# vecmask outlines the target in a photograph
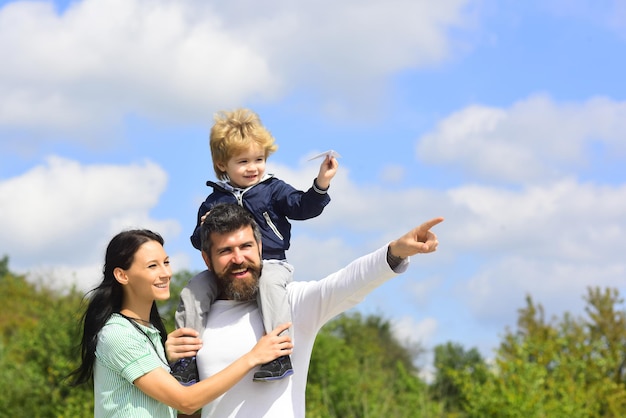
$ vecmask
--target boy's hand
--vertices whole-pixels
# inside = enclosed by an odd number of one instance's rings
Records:
[[[339,165],[337,159],[329,154],[324,160],[320,166],[318,175],[316,179],[316,183],[318,187],[325,190],[329,188],[331,179],[335,176]]]

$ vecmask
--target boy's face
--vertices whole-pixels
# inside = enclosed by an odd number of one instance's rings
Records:
[[[264,175],[266,166],[265,151],[260,145],[254,144],[244,151],[234,155],[224,164],[219,162],[217,165],[219,169],[227,173],[231,184],[236,187],[242,188],[246,188],[258,183]]]

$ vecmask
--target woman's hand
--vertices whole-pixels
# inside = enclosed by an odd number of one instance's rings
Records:
[[[202,347],[202,342],[197,331],[191,328],[179,328],[169,334],[165,345],[166,354],[170,363],[172,363],[179,359],[184,358],[196,356],[198,350]]]
[[[278,335],[290,327],[292,323],[287,323],[278,326],[269,334],[264,335],[257,343],[249,353],[255,366],[267,363],[279,357],[292,354],[293,345],[290,337],[286,335],[282,336]]]

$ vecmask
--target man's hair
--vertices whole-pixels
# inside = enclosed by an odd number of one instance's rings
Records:
[[[249,109],[241,108],[231,111],[222,111],[216,114],[214,118],[215,122],[211,129],[210,138],[210,146],[214,170],[218,179],[223,180],[229,179],[225,171],[220,170],[217,164],[227,164],[228,160],[237,154],[246,150],[252,145],[257,144],[264,150],[266,159],[278,148],[272,135],[263,125],[258,115]]]
[[[246,227],[251,226],[256,243],[260,245],[261,241],[261,231],[250,212],[246,209],[236,204],[228,203],[221,203],[212,207],[201,226],[201,245],[202,249],[206,254],[210,255],[212,246],[211,234],[215,233],[224,234],[234,232]]]

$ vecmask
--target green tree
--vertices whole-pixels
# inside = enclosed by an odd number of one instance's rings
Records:
[[[0,416],[59,417],[90,416],[93,410],[93,397],[91,388],[70,388],[65,380],[66,375],[77,365],[75,346],[78,340],[77,327],[78,313],[82,298],[81,294],[74,290],[64,293],[28,283],[23,276],[14,275],[7,270],[0,280],[0,304],[4,307],[0,314],[0,346],[2,353],[0,357]]]
[[[8,268],[9,262],[9,257],[6,255],[4,255],[0,260],[0,277],[2,277],[6,276],[9,272]]]
[[[624,311],[617,308],[622,302],[616,290],[603,290],[589,289],[586,299],[588,317],[576,319],[566,312],[560,320],[546,321],[543,306],[534,304],[531,298],[527,296],[527,306],[519,311],[517,332],[507,332],[497,354],[494,368],[488,372],[486,381],[480,385],[467,372],[455,374],[466,400],[465,409],[469,417],[568,417],[626,417],[626,388],[623,380],[624,344],[626,340],[626,330],[624,326]]]
[[[431,387],[431,392],[434,399],[443,403],[447,412],[457,412],[461,411],[463,402],[462,391],[455,379],[456,373],[463,372],[472,376],[472,380],[481,383],[486,380],[485,364],[484,360],[476,348],[465,350],[462,345],[451,342],[446,342],[448,343],[436,346],[434,352],[434,357],[435,377]]]
[[[589,317],[587,324],[590,340],[596,342],[597,351],[596,355],[601,357],[606,361],[608,377],[612,379],[616,384],[625,384],[626,350],[626,312],[615,309],[624,302],[616,289],[604,289],[594,288],[589,290],[586,298],[587,306],[585,310]]]
[[[418,370],[413,363],[414,356],[420,351],[415,347],[405,347],[393,336],[390,323],[377,316],[363,317],[358,313],[350,315],[344,314],[329,323],[320,331],[314,347],[308,376],[307,393],[307,418],[327,418],[340,417],[345,418],[368,417],[432,417],[441,412],[441,407],[429,401],[427,386],[417,375]]]

